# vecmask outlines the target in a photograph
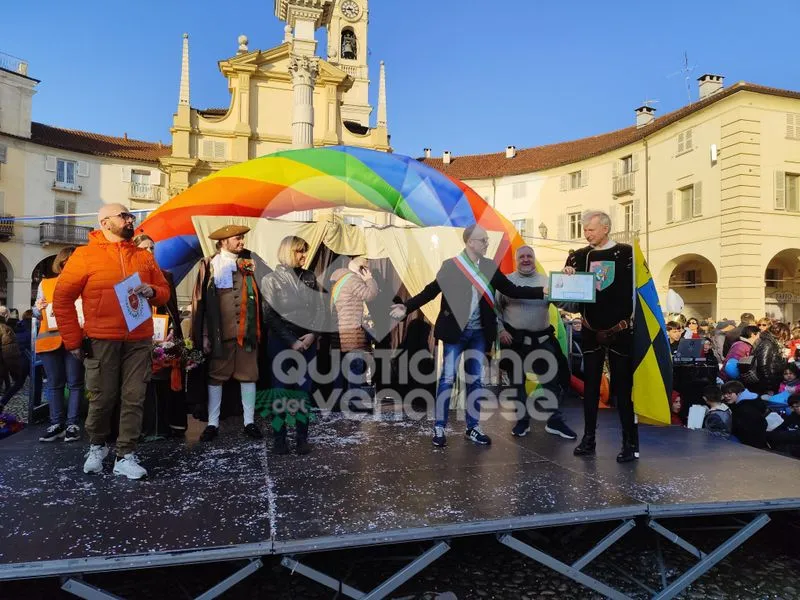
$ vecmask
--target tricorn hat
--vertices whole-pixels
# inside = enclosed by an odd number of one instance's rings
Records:
[[[249,226],[235,225],[230,224],[220,228],[211,233],[208,237],[213,240],[224,240],[235,236],[247,234],[250,230]]]

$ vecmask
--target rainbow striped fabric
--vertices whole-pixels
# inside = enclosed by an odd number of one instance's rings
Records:
[[[207,177],[161,206],[144,221],[137,232],[149,234],[156,242],[156,259],[162,268],[170,271],[178,282],[203,255],[192,222],[192,216],[215,215],[259,217],[277,217],[290,212],[342,206],[388,212],[417,225],[465,227],[477,223],[487,230],[505,234],[495,257],[504,273],[513,270],[514,250],[524,243],[511,223],[468,186],[412,158],[396,154],[344,146],[335,146],[278,152],[226,168]]]

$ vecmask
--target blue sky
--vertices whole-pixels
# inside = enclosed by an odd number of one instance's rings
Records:
[[[754,4],[746,1],[654,3],[586,0],[567,2],[512,0],[490,2],[443,0],[372,0],[369,43],[373,106],[376,102],[379,60],[386,60],[389,127],[396,152],[418,156],[427,145],[437,154],[446,149],[458,154],[501,151],[508,144],[527,147],[597,134],[633,124],[633,109],[647,99],[656,99],[659,116],[688,103],[684,75],[667,76],[682,69],[684,51],[689,57],[692,99],[697,97],[696,77],[708,71],[726,76],[726,86],[740,80],[800,90],[800,63],[797,59],[795,16],[797,3],[780,0]],[[273,16],[273,0],[239,0],[233,3],[175,0],[143,0],[123,5],[115,2],[86,0],[70,3],[41,0],[6,4],[0,20],[0,51],[28,60],[30,76],[43,80],[34,99],[34,120],[59,126],[170,143],[169,126],[177,103],[182,32],[190,33],[192,105],[200,108],[228,106],[227,87],[215,63],[236,53],[238,34],[248,34],[251,49],[275,47],[282,40],[282,24]]]

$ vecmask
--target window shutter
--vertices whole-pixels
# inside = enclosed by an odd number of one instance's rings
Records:
[[[219,141],[214,143],[214,160],[225,160],[226,156],[226,150],[224,142]]]
[[[89,177],[89,163],[85,161],[77,161],[77,175],[81,177]]]
[[[611,221],[611,226],[609,230],[610,234],[614,232],[615,230],[619,229],[617,222],[617,206],[612,204],[608,209],[608,215]]]
[[[131,168],[129,167],[122,167],[122,182],[125,183],[130,183],[131,181]]]
[[[4,164],[7,163],[7,146],[3,144],[0,144],[0,163]]]
[[[580,187],[584,187],[588,186],[588,169],[582,169],[580,172]]]
[[[797,125],[800,125],[798,122],[797,115],[790,113],[786,113],[786,138],[792,139],[796,138]]]
[[[51,172],[56,172],[57,157],[50,155],[45,156],[45,170]]]
[[[613,178],[617,178],[619,174],[619,165],[620,161],[616,159],[612,161],[612,176]]]
[[[558,216],[557,225],[557,236],[559,241],[566,240],[568,236],[567,235],[567,214],[562,214]]]
[[[681,153],[684,151],[685,147],[684,137],[684,133],[680,133],[678,134],[677,153]]]
[[[786,206],[785,171],[776,171],[775,174],[774,197],[774,208],[780,210],[785,210]]]
[[[693,149],[692,136],[692,130],[690,129],[685,132],[685,151],[689,151]]]
[[[568,189],[568,185],[567,180],[568,176],[563,174],[560,178],[560,191],[565,191]]]
[[[674,204],[673,206],[674,198],[674,191],[668,191],[666,198],[666,222],[671,224],[674,220]]]
[[[702,182],[698,182],[694,184],[693,195],[694,193],[693,216],[698,217],[702,215]]]
[[[638,232],[641,228],[640,221],[640,206],[641,204],[638,200],[634,200],[632,204],[633,204],[633,230]]]
[[[202,143],[202,154],[203,158],[213,158],[213,141],[209,140],[204,140]]]
[[[632,171],[635,172],[639,170],[639,154],[635,152],[632,156]]]
[[[157,186],[161,186],[161,172],[156,170],[150,171],[149,181],[150,185]]]

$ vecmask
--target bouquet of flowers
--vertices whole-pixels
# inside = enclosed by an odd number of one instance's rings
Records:
[[[171,388],[175,391],[180,391],[183,387],[182,372],[187,372],[195,368],[204,362],[205,358],[201,350],[194,348],[193,342],[189,339],[173,339],[154,343],[152,353],[153,373],[167,368],[171,369]]]

